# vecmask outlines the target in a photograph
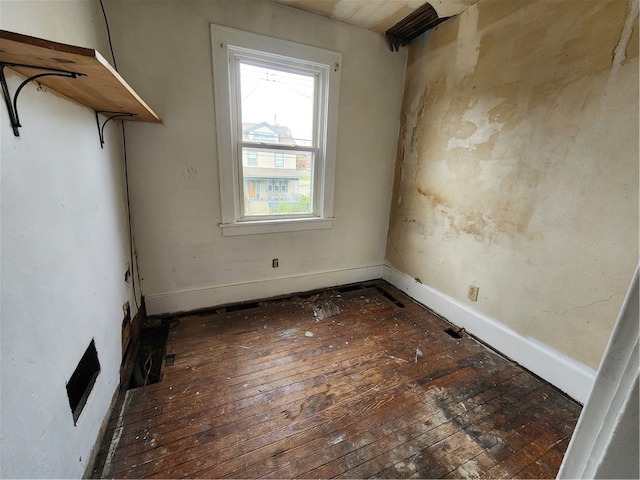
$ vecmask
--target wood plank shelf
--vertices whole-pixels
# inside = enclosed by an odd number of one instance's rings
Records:
[[[55,72],[67,72],[66,76],[54,75],[40,76],[37,81],[47,88],[71,100],[88,107],[99,113],[104,113],[109,116],[122,113],[121,120],[163,123],[159,117],[136,93],[97,50],[59,43],[3,30],[0,30],[0,62],[3,70],[5,66],[27,77],[32,77],[48,70]]]

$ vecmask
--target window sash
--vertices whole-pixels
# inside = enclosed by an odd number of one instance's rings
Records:
[[[240,222],[269,219],[274,220],[310,218],[318,218],[318,213],[319,197],[321,196],[313,186],[321,183],[317,181],[318,172],[318,157],[320,154],[319,150],[310,147],[304,148],[291,148],[283,149],[279,148],[278,144],[259,144],[250,143],[248,148],[255,148],[260,158],[260,151],[269,153],[281,151],[310,153],[311,159],[311,169],[308,171],[311,178],[310,205],[310,212],[266,214],[261,214],[251,215],[247,213],[245,202],[245,180],[250,178],[255,179],[254,175],[245,177],[243,161],[243,148],[246,148],[246,142],[238,142],[237,149],[237,154],[238,162],[237,169],[238,173],[237,182],[238,188],[240,193],[239,198],[239,209],[238,216]],[[276,175],[269,180],[274,180],[286,181]],[[256,168],[255,166],[249,165],[247,160],[247,168]],[[284,191],[288,193],[293,193],[288,189]],[[279,170],[282,169],[278,167],[273,167]],[[266,175],[265,180],[270,179]],[[283,192],[281,188],[277,191]],[[265,167],[256,167],[259,169]]]
[[[303,67],[300,61],[292,59],[284,59],[272,60],[276,56],[265,52],[253,51],[249,54],[248,50],[229,46],[230,60],[234,66],[231,70],[230,81],[233,97],[235,101],[235,109],[231,110],[235,126],[236,139],[240,141],[243,139],[242,122],[242,105],[240,81],[241,76],[240,69],[241,63],[278,70],[287,73],[293,73],[303,75],[314,76],[313,119],[312,134],[309,145],[317,148],[325,143],[325,123],[328,105],[322,99],[326,95],[328,76],[325,66],[311,66]],[[276,142],[254,142],[257,144]]]

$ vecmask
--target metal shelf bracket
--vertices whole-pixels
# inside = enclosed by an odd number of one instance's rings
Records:
[[[104,111],[96,111],[95,113],[101,147],[102,149],[104,145],[104,129],[107,123],[112,120],[119,117],[132,117],[136,115],[132,113],[110,112]],[[108,117],[102,124],[100,123],[99,114]]]
[[[19,132],[18,128],[21,127],[18,114],[17,105],[18,96],[23,88],[30,82],[44,76],[57,76],[75,78],[86,75],[82,73],[72,72],[68,71],[8,62],[0,62],[0,81],[2,88],[4,98],[12,126],[14,135],[19,137]],[[28,68],[37,70],[41,70],[44,72],[29,77],[20,84],[15,93],[12,100],[7,84],[4,72],[4,67],[17,67]]]

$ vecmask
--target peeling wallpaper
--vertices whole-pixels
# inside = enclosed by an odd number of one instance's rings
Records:
[[[532,337],[596,369],[599,363],[638,259],[638,3],[615,0],[584,2],[483,0],[435,29],[420,43],[410,46],[402,113],[386,261],[406,274],[487,314],[527,337]],[[477,304],[465,298],[470,283],[481,287]]]

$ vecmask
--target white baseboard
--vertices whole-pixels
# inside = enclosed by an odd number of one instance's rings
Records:
[[[323,288],[382,278],[382,264],[364,267],[323,272],[237,284],[225,285],[202,289],[171,293],[145,296],[145,303],[148,316],[192,311],[232,303],[260,299]]]
[[[382,278],[417,301],[459,327],[463,327],[470,333],[511,359],[555,386],[584,405],[595,380],[595,370],[532,338],[526,338],[494,319],[426,285],[418,283],[412,278],[386,265],[376,265],[357,268],[331,271],[237,284],[219,286],[203,289],[145,296],[147,314],[151,316],[193,311],[231,303],[254,300],[346,284]]]
[[[506,356],[552,384],[579,402],[584,404],[587,399],[595,380],[595,370],[532,338],[526,338],[494,319],[426,285],[419,283],[407,275],[385,265],[383,269],[382,278],[417,301],[443,317],[458,327],[463,327],[470,333]]]

